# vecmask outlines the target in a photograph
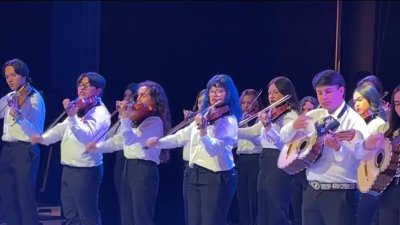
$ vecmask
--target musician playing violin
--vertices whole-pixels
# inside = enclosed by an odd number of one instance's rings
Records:
[[[368,156],[368,152],[374,153],[376,150],[385,148],[383,145],[385,137],[391,140],[396,140],[394,147],[393,145],[391,151],[395,150],[399,151],[399,145],[400,113],[400,84],[394,90],[391,99],[390,106],[391,108],[388,122],[378,127],[377,131],[372,134],[366,139],[358,144],[357,148],[363,156]],[[400,211],[400,206],[398,203],[398,199],[400,188],[400,174],[398,168],[394,178],[380,196],[380,200],[378,204],[378,212],[379,224],[390,225],[399,225],[400,217],[398,212]]]
[[[106,84],[105,78],[99,74],[94,72],[88,72],[80,75],[76,82],[78,98],[73,101],[66,99],[62,103],[68,116],[65,120],[48,129],[43,135],[37,134],[31,136],[31,143],[40,143],[46,145],[61,141],[61,163],[63,167],[61,185],[61,199],[64,217],[66,218],[68,224],[101,224],[101,219],[98,207],[98,194],[100,185],[103,175],[103,157],[101,151],[87,153],[84,145],[93,140],[100,137],[108,130],[110,123],[110,114],[100,98],[104,91]]]
[[[323,138],[322,153],[320,157],[306,169],[306,174],[309,185],[303,194],[302,218],[303,224],[310,225],[354,225],[356,217],[356,206],[358,201],[357,184],[357,171],[358,161],[353,150],[356,143],[369,134],[367,125],[359,115],[345,103],[344,99],[345,87],[345,82],[341,74],[333,70],[325,70],[316,74],[313,79],[312,83],[317,95],[317,98],[321,108],[312,110],[282,127],[280,134],[282,141],[289,142],[293,140],[296,135],[305,134],[309,135],[317,133]],[[345,141],[341,141],[334,133],[352,129],[356,130],[357,134],[349,138]]]
[[[147,140],[145,145],[160,148],[175,148],[189,143],[190,147],[189,162],[189,166],[191,169],[188,179],[188,225],[194,225],[217,224],[226,224],[226,220],[230,204],[236,189],[237,181],[237,177],[233,158],[232,149],[237,140],[238,121],[241,117],[241,112],[239,102],[239,97],[234,83],[230,76],[223,74],[219,74],[214,76],[209,80],[200,111],[196,116],[195,120],[188,126],[171,135],[161,138],[154,137]]]
[[[151,81],[145,81],[138,84],[137,102],[133,105],[124,100],[119,103],[121,127],[119,132],[108,140],[95,144],[90,142],[87,146],[88,152],[97,151],[102,149],[107,152],[117,151],[122,149],[126,160],[125,171],[122,175],[122,198],[128,199],[121,204],[121,225],[142,224],[154,224],[153,219],[159,184],[159,177],[158,166],[160,163],[160,149],[155,147],[144,149],[145,141],[150,137],[161,137],[170,129],[170,111],[167,97],[162,86],[155,82]]]
[[[0,196],[3,206],[6,223],[10,225],[16,224],[21,225],[38,225],[38,219],[35,196],[36,192],[36,178],[39,166],[40,152],[38,145],[30,145],[29,138],[32,134],[43,132],[45,116],[45,105],[40,93],[31,86],[29,67],[21,59],[12,59],[4,64],[2,72],[11,92],[0,99],[0,118],[4,118],[3,133],[2,137],[3,145],[0,154]]]
[[[258,197],[257,192],[257,181],[259,170],[259,157],[262,149],[260,141],[258,137],[251,140],[245,139],[239,139],[236,152],[237,156],[236,164],[238,172],[237,202],[239,213],[239,220],[240,224],[256,224],[257,214],[257,202]],[[257,91],[253,89],[245,89],[241,94],[240,98],[241,108],[243,112],[242,120],[257,114],[263,107]],[[245,125],[246,127],[254,124],[258,120],[254,120]]]
[[[280,151],[283,146],[279,136],[279,132],[282,126],[297,117],[298,103],[298,99],[293,85],[289,78],[282,76],[277,76],[269,82],[267,87],[269,104],[273,104],[287,95],[291,95],[291,98],[272,109],[264,113],[259,113],[259,122],[252,126],[247,128],[239,128],[239,138],[251,140],[258,137],[261,141],[262,150],[260,154],[260,169],[258,177],[257,194],[258,192],[258,210],[257,223],[259,225],[271,225],[275,224],[286,225],[291,224],[289,216],[291,181],[291,177],[283,171],[277,167],[277,161]]]

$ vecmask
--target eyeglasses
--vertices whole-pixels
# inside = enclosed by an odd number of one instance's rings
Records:
[[[209,91],[209,95],[215,95],[220,96],[226,92],[223,88],[219,89],[213,89]]]
[[[91,84],[89,83],[80,83],[76,86],[79,88],[90,88],[91,86]]]

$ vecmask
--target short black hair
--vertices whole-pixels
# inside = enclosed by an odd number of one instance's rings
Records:
[[[345,82],[343,77],[341,74],[334,70],[323,70],[315,75],[312,81],[312,83],[315,90],[317,86],[321,86],[336,85],[340,87],[345,87]]]
[[[95,87],[97,88],[101,88],[102,90],[102,91],[99,96],[103,96],[102,95],[104,92],[106,86],[106,82],[105,78],[101,75],[95,72],[85,72],[87,73],[82,73],[77,80],[77,86],[79,85],[83,78],[87,77],[89,80],[90,85]]]

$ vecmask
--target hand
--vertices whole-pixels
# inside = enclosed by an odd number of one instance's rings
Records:
[[[92,142],[90,142],[85,145],[86,152],[90,153],[95,151],[97,148],[96,143]]]
[[[124,100],[119,102],[120,111],[119,111],[121,118],[129,118],[132,112],[132,108],[129,103],[128,101]]]
[[[334,151],[339,151],[341,146],[341,143],[338,138],[335,137],[334,133],[329,132],[326,136],[325,139],[325,145],[332,149],[336,150]]]
[[[206,129],[207,127],[205,118],[200,113],[195,116],[196,125],[197,123],[198,127],[199,131],[200,129],[200,135],[201,137],[207,135],[207,129]]]
[[[189,110],[184,109],[183,111],[184,119],[187,119],[190,115],[192,112]]]
[[[293,123],[293,128],[297,130],[307,128],[307,127],[309,124],[311,120],[311,117],[303,115],[299,116]]]
[[[147,149],[157,144],[159,139],[158,137],[151,137],[147,139],[145,143],[145,149]]]
[[[32,145],[39,143],[41,143],[43,140],[42,136],[39,134],[34,134],[30,137],[30,141]]]
[[[78,110],[78,108],[72,105],[70,99],[64,99],[63,102],[63,106],[68,116],[71,117],[75,116]]]
[[[376,133],[378,134],[373,134],[368,137],[364,142],[363,144],[365,149],[369,151],[378,149],[383,147],[384,135],[380,133]]]

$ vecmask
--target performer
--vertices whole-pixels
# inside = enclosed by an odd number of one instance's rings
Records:
[[[124,156],[123,151],[116,151],[115,154],[114,177],[114,181],[115,189],[117,194],[119,207],[120,210],[126,203],[122,203],[125,201],[130,201],[130,199],[125,198],[122,194],[122,182],[123,173],[125,162],[126,161]],[[129,103],[134,103],[134,100],[137,93],[137,89],[138,85],[137,83],[130,83],[125,89],[124,93],[124,97],[123,99]],[[107,139],[108,139],[115,135],[120,129],[121,124],[119,120],[108,132],[109,137],[108,135]],[[121,213],[120,215],[118,224],[121,224]]]
[[[317,161],[306,169],[306,174],[309,186],[303,194],[302,219],[303,224],[310,225],[353,225],[356,220],[356,208],[358,200],[357,184],[356,170],[357,172],[358,161],[355,157],[354,151],[354,147],[356,143],[369,135],[368,128],[366,124],[363,120],[356,112],[346,105],[344,100],[345,82],[341,74],[333,70],[324,70],[315,75],[312,82],[314,88],[321,108],[315,109],[310,111],[305,115],[300,116],[295,120],[285,125],[280,132],[282,141],[287,142],[291,141],[299,131],[304,134],[310,135],[316,132],[324,139],[324,143],[321,155]],[[357,134],[345,141],[341,141],[333,132],[349,130],[350,129],[355,129]]]
[[[190,142],[189,165],[191,169],[188,179],[188,211],[189,225],[195,225],[226,224],[229,207],[236,189],[237,179],[233,158],[232,149],[237,141],[238,120],[241,116],[238,93],[234,83],[228,75],[223,74],[219,74],[212,77],[207,84],[207,88],[201,109],[202,113],[197,114],[194,121],[187,127],[174,134],[164,137],[160,139],[156,137],[149,138],[146,142],[146,146],[155,146],[159,148],[176,148]]]
[[[287,77],[279,76],[270,81],[267,88],[268,92],[268,100],[271,105],[287,95],[291,95],[290,99],[271,110],[266,113],[262,113],[258,116],[260,121],[251,127],[239,129],[239,139],[252,139],[258,137],[261,139],[262,151],[260,155],[260,171],[258,177],[258,212],[263,212],[258,214],[258,225],[262,225],[266,224],[273,225],[278,224],[283,225],[290,224],[289,212],[291,189],[291,181],[292,177],[277,167],[277,161],[280,151],[283,147],[283,142],[280,141],[279,133],[282,126],[297,117],[298,103],[298,99],[293,84]]]
[[[110,125],[110,114],[100,99],[104,91],[106,84],[105,78],[99,74],[94,72],[88,72],[80,75],[77,81],[77,89],[78,99],[71,101],[68,99],[63,100],[63,105],[68,117],[62,122],[51,128],[42,135],[38,134],[32,135],[31,142],[47,145],[57,142],[61,140],[61,163],[63,167],[61,185],[61,199],[64,217],[69,225],[78,224],[86,224],[97,225],[101,224],[101,220],[100,213],[98,209],[98,196],[100,184],[103,176],[103,164],[101,152],[96,152],[88,153],[85,148],[85,144],[100,137],[106,133]]]
[[[303,201],[303,192],[308,188],[308,183],[306,177],[305,170],[293,175],[292,184],[291,206],[292,214],[292,225],[302,225],[302,211],[301,209]],[[300,108],[300,115],[304,115],[308,112],[314,109],[318,108],[318,101],[315,97],[311,96],[306,96],[300,100],[299,104]]]
[[[121,207],[121,213],[122,225],[143,224],[149,225],[154,224],[153,219],[159,184],[159,178],[158,165],[160,162],[160,149],[156,148],[143,149],[146,140],[151,136],[162,137],[170,128],[170,111],[167,97],[162,86],[155,82],[151,81],[145,81],[138,84],[138,96],[136,104],[132,106],[125,100],[119,103],[121,126],[120,131],[110,139],[96,144],[92,142],[86,146],[88,152],[94,152],[101,151],[108,152],[117,151],[123,149],[126,160],[124,171],[122,175],[122,197],[130,201],[123,201]]]
[[[183,183],[183,191],[184,211],[184,216],[185,224],[188,225],[189,223],[188,216],[187,195],[188,179],[190,175],[189,159],[190,157],[190,142],[187,142],[183,147],[183,152],[182,154],[185,166],[184,168]],[[204,96],[207,89],[203,89],[197,94],[196,101],[192,109],[193,110],[184,110],[184,115],[185,119],[189,119],[192,115],[190,114],[197,113],[198,113],[203,103]]]
[[[307,96],[303,98],[302,98],[299,103],[300,113],[302,115],[306,114],[307,112],[312,110],[318,108],[318,101],[315,97],[311,96]]]
[[[383,144],[384,138],[388,138],[391,140],[398,138],[400,126],[400,84],[394,90],[392,94],[390,106],[391,108],[388,122],[378,127],[377,132],[371,135],[364,141],[357,145],[358,149],[367,154],[383,148]],[[400,207],[397,200],[397,197],[400,190],[400,174],[398,169],[395,177],[389,185],[383,192],[381,196],[378,205],[379,224],[386,225],[400,225],[400,220],[399,213]],[[397,148],[398,151],[399,146],[393,146],[393,148]]]
[[[236,152],[238,156],[237,159],[238,183],[237,192],[237,199],[239,214],[239,224],[244,225],[251,225],[256,224],[257,218],[257,203],[258,205],[257,184],[258,174],[260,169],[259,160],[260,154],[262,149],[259,137],[257,137],[251,140],[243,139],[238,139],[238,146]],[[262,104],[259,98],[256,99],[258,92],[253,89],[247,89],[242,92],[240,98],[241,108],[243,112],[243,120],[258,113],[262,108]],[[253,125],[256,120],[244,125],[246,127],[249,125]]]
[[[386,122],[380,117],[387,115],[382,115],[383,108],[379,93],[373,86],[364,83],[364,85],[357,87],[353,94],[354,108],[357,112],[364,120],[367,124],[370,133],[376,133],[379,126]],[[360,195],[360,200],[357,209],[357,225],[371,225],[373,220],[377,220],[376,215],[379,197],[368,194],[362,193]]]
[[[43,132],[45,116],[45,104],[39,92],[32,87],[30,73],[28,66],[21,59],[13,59],[4,63],[3,70],[3,74],[11,92],[0,99],[0,118],[4,118],[3,133],[2,137],[3,145],[0,154],[0,197],[2,201],[5,219],[7,225],[38,225],[38,218],[35,198],[36,188],[36,179],[39,166],[40,152],[38,145],[30,145],[29,138],[32,134]]]

